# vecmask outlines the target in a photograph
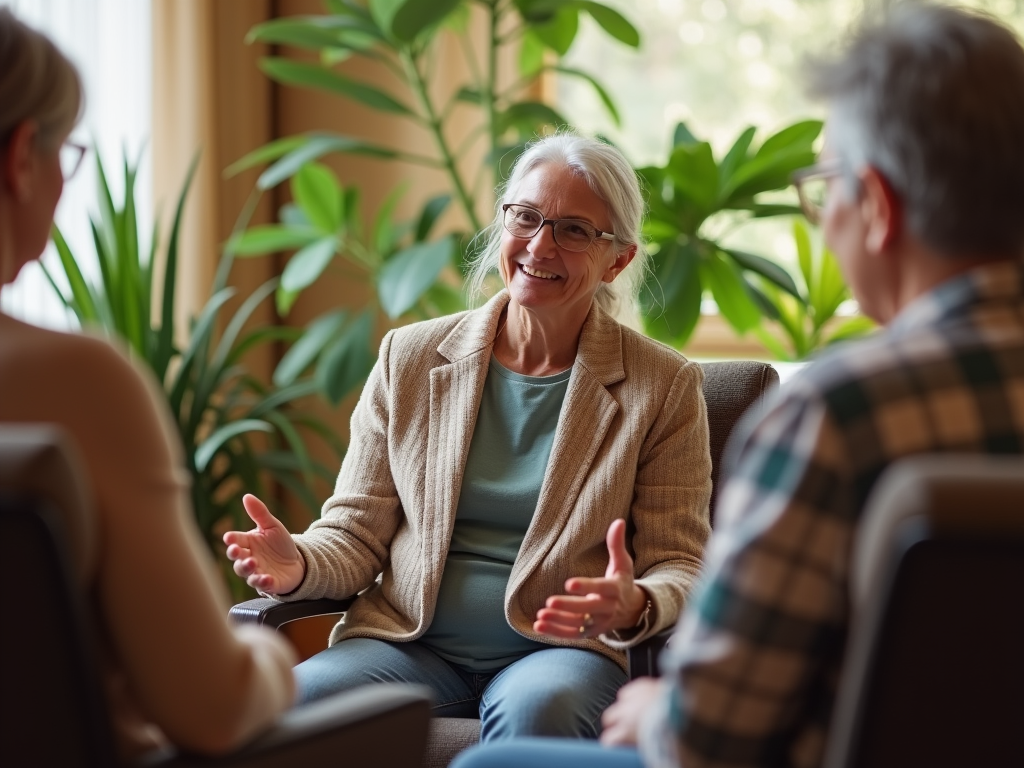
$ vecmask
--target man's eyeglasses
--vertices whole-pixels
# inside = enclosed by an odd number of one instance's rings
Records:
[[[791,178],[797,192],[801,209],[808,221],[816,225],[820,223],[826,198],[827,186],[827,180],[843,174],[843,163],[838,159],[830,159],[794,172]]]
[[[86,146],[71,141],[67,141],[60,147],[59,154],[60,167],[64,181],[70,180],[80,168],[83,159],[87,150]]]
[[[597,239],[613,240],[615,235],[597,229],[586,221],[568,218],[564,219],[545,219],[542,213],[536,209],[526,205],[505,203],[502,207],[503,213],[503,224],[506,230],[515,237],[528,239],[533,237],[546,225],[551,225],[554,240],[556,244],[568,251],[580,252],[585,250]]]

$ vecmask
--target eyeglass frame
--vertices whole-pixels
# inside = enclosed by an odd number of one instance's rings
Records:
[[[556,244],[569,251],[578,253],[586,251],[596,239],[614,240],[614,233],[602,231],[585,220],[576,218],[547,219],[541,211],[529,205],[517,203],[505,203],[501,206],[502,214],[502,225],[505,230],[515,237],[526,239],[535,237],[546,225],[551,225],[553,238]],[[569,248],[558,241],[556,233],[556,226],[562,222],[573,222],[581,224],[594,231],[594,235],[586,246],[577,250]],[[514,207],[521,208],[536,212],[541,220],[535,231],[528,235],[520,235],[510,230],[506,220],[508,210]]]
[[[66,182],[75,176],[81,167],[85,156],[89,147],[67,139],[61,146],[58,151],[59,154],[66,147],[77,151],[77,156],[73,163],[71,171],[66,174],[62,167],[62,175],[65,182]]]
[[[823,207],[811,201],[804,186],[807,182],[822,179],[836,178],[844,173],[845,166],[842,160],[838,158],[832,158],[796,171],[791,175],[791,182],[796,189],[801,210],[810,223],[816,225],[820,224],[823,211]]]

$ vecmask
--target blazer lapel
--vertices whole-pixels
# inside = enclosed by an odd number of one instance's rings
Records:
[[[542,561],[559,537],[573,511],[581,489],[620,405],[606,388],[625,377],[622,363],[621,330],[617,323],[594,303],[582,330],[577,358],[560,415],[536,511],[520,548],[520,555],[513,567],[506,595],[515,592]]]
[[[430,402],[424,502],[424,536],[425,590],[428,595],[440,579],[451,538],[465,467],[479,409],[498,320],[509,298],[504,290],[478,310],[467,313],[438,346],[438,352],[451,362],[429,370]]]

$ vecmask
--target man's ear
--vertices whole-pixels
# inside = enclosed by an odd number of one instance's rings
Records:
[[[33,120],[27,120],[19,123],[10,136],[3,156],[2,179],[4,185],[17,202],[26,202],[32,196],[35,174],[34,175],[36,155],[33,149],[38,130],[38,124]]]
[[[889,247],[901,236],[903,227],[903,209],[902,202],[887,179],[873,167],[868,166],[861,172],[859,177],[862,193],[860,197],[860,208],[865,227],[865,246],[870,253],[881,253]]]
[[[602,278],[604,282],[610,283],[631,263],[637,252],[637,245],[632,245],[617,255],[615,260]]]

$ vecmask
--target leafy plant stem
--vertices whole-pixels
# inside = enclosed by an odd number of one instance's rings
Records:
[[[426,83],[413,55],[402,51],[401,56],[410,83],[422,107],[428,116],[429,126],[443,160],[443,167],[447,170],[461,204],[473,229],[478,230],[482,228],[474,209],[473,202],[467,191],[456,166],[454,158],[443,133],[441,120],[439,120],[427,89]]]
[[[488,85],[489,91],[485,94],[487,107],[487,123],[489,130],[493,161],[497,170],[498,159],[494,155],[499,143],[497,105],[497,95],[494,90],[497,84],[498,68],[499,27],[502,11],[500,7],[500,0],[496,0],[492,8],[490,18],[488,57]],[[497,180],[497,172],[494,176]]]
[[[471,41],[468,35],[463,34],[455,35],[459,40],[463,55],[468,67],[473,85],[480,91],[483,81],[479,63]]]

